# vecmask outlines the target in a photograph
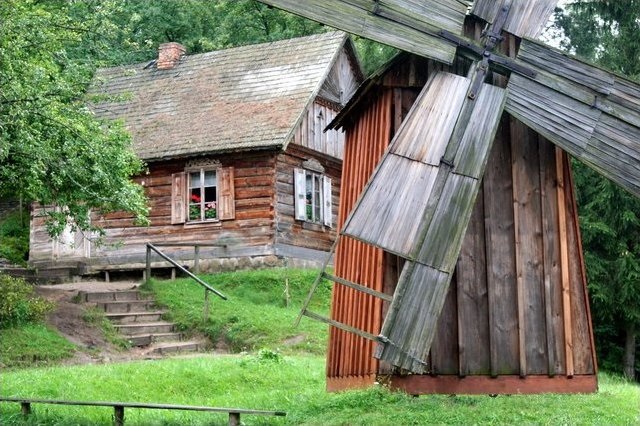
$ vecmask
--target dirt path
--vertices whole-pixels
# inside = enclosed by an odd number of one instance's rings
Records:
[[[58,331],[67,339],[79,347],[73,357],[64,363],[69,364],[104,363],[118,361],[125,361],[150,358],[139,347],[123,351],[106,340],[100,328],[85,321],[84,314],[91,305],[75,303],[74,299],[80,290],[106,291],[136,288],[140,283],[131,281],[112,282],[87,281],[83,282],[36,286],[36,292],[41,296],[56,303],[56,309],[47,316],[47,323]]]

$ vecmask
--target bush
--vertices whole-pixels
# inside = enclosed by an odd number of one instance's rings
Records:
[[[28,212],[23,212],[22,217],[19,212],[14,212],[5,217],[0,220],[0,258],[3,258],[14,264],[26,266],[26,260],[28,256],[29,246],[29,219]]]
[[[46,300],[36,296],[32,285],[20,278],[15,278],[5,274],[0,273],[0,327],[3,328],[30,323],[34,323],[42,321],[47,313],[53,309],[54,304]]]

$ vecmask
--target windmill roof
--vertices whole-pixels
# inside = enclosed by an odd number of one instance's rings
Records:
[[[89,95],[93,101],[91,107],[100,119],[122,119],[133,138],[134,149],[141,158],[147,161],[222,152],[277,148],[285,147],[296,124],[309,103],[315,97],[345,42],[347,35],[342,32],[330,32],[312,36],[185,56],[173,69],[159,70],[151,62],[98,70]]]

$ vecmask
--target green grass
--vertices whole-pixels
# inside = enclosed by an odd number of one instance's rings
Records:
[[[130,342],[119,333],[111,321],[105,316],[105,312],[95,307],[88,307],[83,314],[83,320],[88,323],[96,327],[100,328],[106,340],[120,349],[129,349],[131,346]]]
[[[487,396],[423,396],[416,398],[377,387],[368,390],[328,393],[324,389],[324,358],[317,356],[278,356],[264,350],[258,354],[215,357],[179,358],[114,364],[40,368],[2,373],[2,396],[95,400],[130,401],[235,407],[287,411],[287,418],[244,416],[243,421],[248,424],[380,425],[389,424],[542,424],[628,425],[640,423],[640,388],[615,376],[600,374],[600,393],[585,395]],[[108,425],[111,421],[112,409],[103,408],[33,405],[34,413],[27,424],[22,421],[18,404],[1,403],[0,408],[0,423],[10,425],[18,424],[65,425]],[[134,425],[223,424],[227,421],[224,415],[170,411],[128,409],[125,413],[128,425]]]
[[[29,324],[0,330],[0,363],[6,367],[27,367],[51,364],[72,356],[75,350],[75,346],[62,337],[55,331],[42,324]]]
[[[185,330],[196,330],[205,334],[214,342],[222,340],[226,343],[232,352],[249,351],[264,348],[277,349],[288,354],[304,352],[315,354],[324,354],[327,341],[327,326],[305,318],[297,328],[292,327],[296,317],[312,283],[318,272],[314,270],[265,269],[203,276],[204,281],[230,298],[226,301],[210,294],[210,315],[207,323],[203,324],[204,291],[202,287],[190,279],[181,279],[173,281],[163,281],[153,280],[146,288],[154,293],[157,301],[170,309],[169,318]],[[322,282],[315,295],[310,308],[325,315],[329,309],[330,289],[328,282]],[[285,301],[285,280],[289,282],[290,303],[287,308]]]
[[[4,258],[15,264],[25,266],[29,248],[29,216],[28,209],[25,209],[21,216],[19,211],[11,213],[0,219],[0,258]]]

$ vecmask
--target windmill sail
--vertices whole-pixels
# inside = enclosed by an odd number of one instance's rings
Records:
[[[544,27],[553,12],[558,1],[556,0],[529,0],[525,1],[516,1],[512,2],[511,11],[504,26],[505,30],[519,37],[529,37],[533,38],[537,37]],[[501,6],[501,2],[494,0],[475,0],[472,8],[471,13],[483,19],[488,22],[493,23]]]
[[[636,196],[640,196],[640,85],[586,63],[539,43],[524,39],[517,60],[538,72],[534,79],[512,74],[508,87],[506,110],[515,117],[600,173],[618,183]]]
[[[470,82],[469,78],[438,72],[425,88],[407,117],[345,226],[343,233],[394,253],[413,261],[406,263],[382,330],[384,342],[377,355],[392,364],[418,373],[424,371],[424,362],[434,336],[436,324],[454,268],[502,111],[505,97],[505,90],[485,83],[476,101],[471,101],[466,97]],[[468,102],[473,102],[470,115],[465,119],[463,109]],[[451,163],[442,160],[452,149],[455,154]],[[458,141],[456,127],[462,136]]]
[[[395,47],[399,49],[451,64],[456,53],[456,44],[442,38],[437,34],[443,29],[456,34],[461,34],[467,8],[466,2],[457,0],[322,0],[259,0],[262,2],[357,35]]]

